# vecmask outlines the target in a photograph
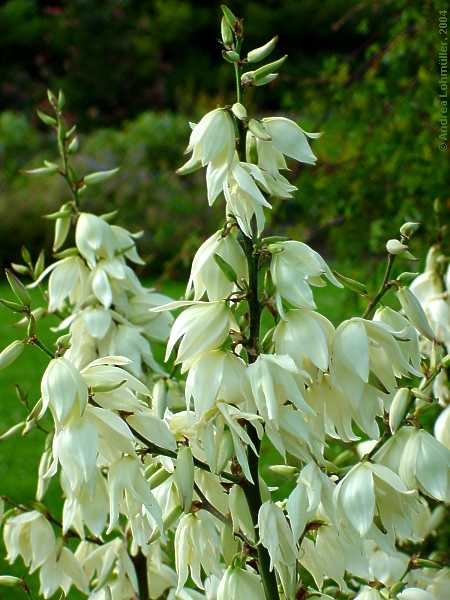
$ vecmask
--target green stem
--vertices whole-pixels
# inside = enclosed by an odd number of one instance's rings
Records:
[[[363,319],[364,318],[370,319],[378,303],[391,286],[389,283],[389,279],[392,269],[394,261],[394,255],[388,253],[386,268],[382,283],[375,297],[371,300],[366,309],[363,315]]]
[[[29,343],[37,347],[51,358],[53,359],[54,358],[54,354],[35,336],[31,337],[28,342]]]
[[[242,237],[241,244],[245,253],[248,265],[249,283],[247,295],[249,318],[249,335],[244,344],[248,355],[248,362],[252,363],[257,359],[259,352],[259,347],[261,308],[258,285],[259,254],[257,250],[257,233],[250,239],[241,231]],[[249,506],[256,533],[257,530],[259,510],[262,504],[259,482],[259,457],[261,442],[254,427],[248,428],[248,434],[255,447],[257,454],[249,449],[248,456],[249,469],[253,480],[253,484],[245,479],[241,484]],[[257,543],[257,560],[260,574],[267,600],[279,600],[279,594],[275,572],[270,570],[270,559],[268,551],[262,544]],[[239,133],[238,156],[241,161],[245,160],[245,133],[242,122],[236,119],[236,124]],[[237,102],[242,102],[242,89],[240,81],[240,66],[235,62],[236,98]]]
[[[145,556],[142,552],[138,552],[136,556],[132,557],[132,561],[135,568],[137,578],[138,582],[139,594],[139,600],[149,600],[148,578],[147,573],[147,560]]]

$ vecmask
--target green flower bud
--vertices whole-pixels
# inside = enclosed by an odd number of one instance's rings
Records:
[[[231,109],[234,116],[240,120],[245,120],[247,117],[247,111],[245,107],[240,103],[237,103],[233,104],[232,109]]]
[[[259,62],[267,57],[274,49],[278,40],[278,36],[275,36],[268,42],[264,45],[255,49],[251,50],[247,55],[247,61],[250,63],[255,63]]]
[[[233,36],[233,32],[225,17],[222,17],[221,22],[221,35],[223,43],[226,48],[230,48],[232,45],[234,40]]]
[[[0,586],[9,587],[23,587],[24,584],[22,579],[21,579],[17,577],[6,575],[0,575]]]
[[[257,87],[265,85],[270,83],[275,80],[278,76],[278,73],[272,73],[260,79],[254,81],[253,85]]]
[[[22,430],[25,424],[25,422],[23,421],[16,424],[9,429],[1,435],[0,436],[0,440],[5,440],[11,438]]]
[[[22,353],[24,349],[25,345],[23,341],[19,340],[15,340],[5,348],[3,350],[0,354],[0,369],[4,369],[13,363]]]
[[[58,124],[57,123],[56,119],[39,110],[36,110],[37,114],[41,121],[45,124],[51,126],[55,126]]]
[[[336,277],[344,286],[353,291],[366,297],[368,294],[366,285],[353,279],[343,275],[335,271],[332,271]]]
[[[77,152],[79,148],[79,139],[76,135],[71,141],[68,146],[68,153],[73,154]]]
[[[180,502],[185,513],[189,513],[191,511],[193,495],[194,475],[194,465],[192,452],[189,446],[182,446],[178,452],[177,461],[174,478],[177,488],[179,494]]]
[[[70,213],[65,213],[65,216],[57,219],[55,223],[54,239],[53,244],[53,250],[54,252],[58,251],[65,242],[67,238],[70,228],[71,222]]]
[[[417,231],[421,224],[417,222],[405,222],[400,228],[400,233],[405,237],[409,238]]]
[[[225,59],[232,63],[238,62],[240,59],[240,54],[233,50],[228,50],[223,52],[223,55]]]
[[[58,171],[58,167],[56,166],[53,166],[49,167],[42,167],[34,169],[29,170],[25,170],[25,173],[29,175],[48,175],[56,173]]]
[[[38,257],[37,261],[36,261],[33,273],[33,277],[36,279],[40,276],[44,269],[45,265],[45,254],[44,250],[41,250]]]
[[[396,392],[391,405],[389,413],[389,424],[391,432],[395,433],[398,429],[406,414],[410,401],[410,390],[407,388],[400,388]]]
[[[287,55],[286,55],[277,60],[271,63],[269,63],[261,67],[254,71],[254,77],[256,81],[260,80],[270,74],[274,73],[283,65],[287,58]]]
[[[85,185],[94,185],[100,183],[109,179],[115,175],[119,170],[120,166],[110,170],[96,172],[86,175],[83,180]]]

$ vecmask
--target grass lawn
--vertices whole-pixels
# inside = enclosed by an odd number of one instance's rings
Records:
[[[1,442],[0,481],[0,493],[22,502],[32,502],[35,494],[37,468],[45,437],[42,432],[35,430],[23,438],[14,437]],[[26,410],[17,399],[14,386],[18,383],[28,395],[31,406],[38,400],[41,377],[48,361],[47,357],[36,348],[28,346],[17,362],[10,367],[0,372],[0,388],[2,392],[0,407],[0,434],[26,417]],[[336,323],[350,314],[361,314],[362,303],[360,298],[351,292],[337,289],[330,285],[325,288],[317,288],[315,295],[320,311]],[[14,324],[13,314],[0,306],[0,349],[4,348],[9,342],[23,334]],[[26,574],[20,559],[12,567],[3,560],[4,548],[0,547],[0,574],[12,574],[21,576]],[[59,515],[58,486],[56,480],[50,488],[45,499],[52,512]],[[177,299],[184,293],[184,284],[166,282],[157,287],[163,292]],[[6,588],[0,588],[0,600],[18,600],[25,598],[24,593]],[[39,335],[48,346],[52,346],[55,336],[44,321],[40,327]],[[0,284],[0,297],[12,299],[9,289],[5,284]],[[31,583],[32,593],[37,594],[37,576],[27,577],[27,581]],[[68,597],[74,599],[82,597],[72,590]],[[38,292],[33,292],[36,303],[39,301]],[[157,356],[162,354],[161,350]]]

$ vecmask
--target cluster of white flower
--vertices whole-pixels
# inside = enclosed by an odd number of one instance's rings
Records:
[[[71,336],[71,346],[66,355],[79,369],[99,356],[122,355],[131,359],[129,368],[138,378],[143,376],[145,365],[158,372],[160,368],[153,357],[149,340],[166,341],[172,320],[169,314],[159,315],[149,312],[152,307],[169,302],[169,298],[144,287],[126,261],[143,264],[136,250],[135,241],[136,235],[132,235],[124,228],[108,223],[107,219],[83,212],[76,216],[75,238],[76,246],[65,252],[66,256],[47,267],[33,285],[39,285],[48,275],[49,311],[65,315],[57,329],[64,332],[68,326]],[[57,230],[60,218],[55,221]]]
[[[355,598],[359,600],[445,600],[450,578],[438,555],[421,554],[445,517],[445,502],[450,502],[449,408],[444,409],[436,422],[434,435],[421,424],[421,415],[430,407],[449,404],[444,389],[450,339],[448,281],[439,276],[435,248],[429,255],[426,271],[408,288],[402,278],[386,280],[364,316],[349,318],[336,327],[316,309],[312,288],[351,281],[333,273],[318,252],[298,241],[262,236],[270,196],[288,198],[295,189],[279,171],[288,169],[285,157],[312,165],[316,159],[307,141],[319,134],[308,134],[293,121],[282,117],[249,118],[240,93],[235,105],[212,110],[193,126],[188,149],[193,155],[180,171],[184,174],[204,166],[210,205],[223,193],[227,205],[224,227],[204,242],[195,255],[184,301],[171,302],[144,289],[124,260],[139,261],[131,235],[107,220],[82,213],[77,217],[76,250],[42,273],[39,282],[49,273],[49,308],[63,315],[68,301],[73,311],[59,327],[71,327],[71,348],[50,362],[42,380],[42,394],[37,419],[49,408],[55,424],[39,468],[38,500],[42,500],[50,478],[60,471],[64,499],[60,538],[55,535],[55,520],[40,510],[17,513],[5,520],[4,537],[10,562],[20,555],[32,573],[40,568],[41,592],[46,599],[60,587],[66,594],[72,584],[94,600],[168,599],[199,600],[293,600],[298,597]],[[235,64],[238,89],[270,83],[284,58],[242,74],[243,66],[266,59],[277,39],[241,57],[242,23],[223,6],[222,35],[225,59]],[[172,310],[183,309],[171,325],[166,354],[186,377],[183,406],[167,400],[167,386],[159,379],[151,396],[144,382],[143,364],[155,368],[147,338],[165,339]],[[403,232],[400,240],[389,240],[388,277],[395,254],[408,251]],[[399,310],[376,304],[391,287],[395,288]],[[73,553],[64,541],[70,536],[82,539]]]

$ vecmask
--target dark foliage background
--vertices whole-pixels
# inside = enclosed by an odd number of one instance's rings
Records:
[[[80,162],[89,171],[123,166],[116,179],[86,196],[86,207],[105,211],[119,205],[122,221],[132,228],[144,229],[143,249],[151,273],[181,278],[199,241],[212,231],[223,213],[221,203],[211,212],[205,203],[203,174],[182,179],[173,174],[180,162],[189,133],[187,122],[218,105],[233,102],[232,68],[221,59],[219,43],[220,3],[194,0],[123,0],[50,2],[33,0],[8,0],[0,5],[0,95],[0,259],[4,264],[16,256],[24,239],[32,249],[49,242],[50,224],[42,225],[41,214],[64,200],[67,194],[61,181],[25,177],[20,171],[53,157],[53,141],[35,116],[36,107],[46,110],[46,87],[65,90],[70,118],[78,122],[83,133]],[[281,38],[275,55],[290,54],[280,79],[269,86],[251,91],[245,101],[251,111],[260,114],[280,112],[298,120],[306,129],[326,132],[313,146],[320,159],[316,168],[303,167],[292,173],[300,190],[291,201],[275,202],[272,229],[306,239],[352,271],[371,271],[372,259],[383,252],[385,238],[394,236],[403,220],[420,220],[425,224],[415,250],[420,254],[434,234],[430,209],[437,196],[448,213],[446,154],[439,150],[438,10],[445,5],[438,0],[273,0],[229,3],[235,13],[244,17],[248,49],[262,44],[276,32]]]

